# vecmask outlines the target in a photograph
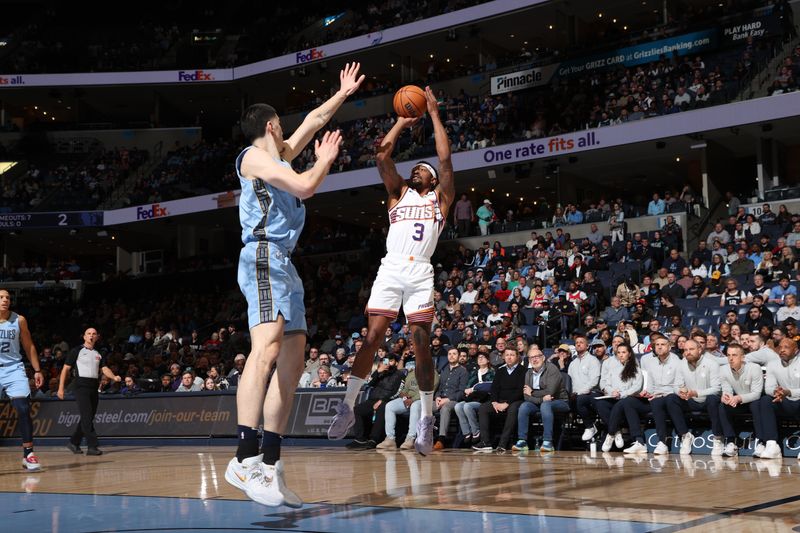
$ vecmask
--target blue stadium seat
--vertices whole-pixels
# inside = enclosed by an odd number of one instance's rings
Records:
[[[695,326],[699,327],[705,331],[709,331],[717,326],[717,319],[714,317],[698,317],[695,321]]]
[[[720,297],[716,295],[709,297],[698,299],[698,307],[703,308],[710,308],[719,307]]]
[[[525,317],[527,324],[535,324],[536,322],[536,314],[535,310],[528,308],[524,308],[522,311],[524,317]]]
[[[711,307],[713,308],[708,308],[707,316],[716,317],[722,316],[727,312],[727,308],[717,307]]]
[[[707,309],[705,308],[702,309],[694,308],[683,309],[683,316],[691,318],[705,316],[707,315]]]
[[[538,325],[526,325],[520,327],[524,333],[526,338],[527,338],[528,342],[534,342],[538,337]]]
[[[503,313],[507,310],[509,306],[509,302],[499,302],[498,304],[499,310],[502,314]]]
[[[679,307],[685,312],[688,310],[697,308],[697,299],[689,299],[679,298],[675,300],[675,304]]]

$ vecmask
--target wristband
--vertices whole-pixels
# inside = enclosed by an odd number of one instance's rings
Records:
[[[42,373],[42,371],[40,370],[35,370],[34,373]]]

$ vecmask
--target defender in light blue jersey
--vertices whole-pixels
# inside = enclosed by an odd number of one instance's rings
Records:
[[[303,370],[306,329],[303,284],[290,258],[306,221],[303,200],[312,196],[321,184],[338,155],[341,138],[340,132],[327,132],[315,144],[316,162],[312,168],[299,174],[292,170],[290,163],[330,119],[346,98],[357,90],[365,77],[359,75],[360,63],[348,64],[340,73],[341,88],[334,96],[309,114],[291,137],[285,141],[277,111],[267,104],[254,104],[247,109],[241,119],[242,132],[251,144],[240,153],[235,164],[241,185],[239,212],[244,246],[240,254],[238,281],[247,302],[252,349],[240,378],[237,391],[237,408],[239,441],[236,457],[229,462],[225,475],[226,480],[257,502],[271,506],[302,507],[302,501],[285,486],[280,458],[280,441],[292,407],[295,390]],[[257,438],[262,412],[264,429],[260,452]],[[267,380],[274,367],[275,372],[267,388]]]
[[[20,347],[24,350],[34,370],[34,383],[38,389],[44,382],[36,349],[24,317],[10,310],[11,296],[8,290],[0,289],[0,392],[4,392],[10,399],[11,403],[17,412],[23,444],[23,467],[30,471],[37,471],[41,469],[38,459],[33,450],[33,427],[31,416],[29,382],[25,370]]]

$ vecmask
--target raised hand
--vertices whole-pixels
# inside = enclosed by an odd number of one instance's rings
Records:
[[[359,87],[366,77],[362,74],[359,78],[358,74],[360,67],[360,63],[354,63],[347,63],[344,69],[340,71],[340,83],[341,85],[340,90],[344,92],[348,96],[352,95]]]
[[[318,159],[322,159],[331,163],[336,160],[342,140],[341,134],[339,130],[334,131],[327,131],[323,136],[322,140],[317,139],[315,142],[315,154]]]
[[[412,118],[410,117],[403,117],[397,116],[397,125],[403,129],[408,128],[412,128],[418,124],[422,117],[421,116]]]
[[[439,105],[435,95],[430,87],[426,85],[425,90],[425,94],[428,114],[432,116],[438,116],[439,112]]]

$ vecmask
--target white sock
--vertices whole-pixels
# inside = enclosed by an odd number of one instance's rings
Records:
[[[348,380],[346,393],[344,401],[350,408],[353,408],[356,400],[360,392],[363,385],[366,381],[364,379],[351,375]]]
[[[432,391],[420,391],[421,409],[421,416],[425,417],[428,416],[432,416],[433,394],[435,393]]]

